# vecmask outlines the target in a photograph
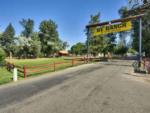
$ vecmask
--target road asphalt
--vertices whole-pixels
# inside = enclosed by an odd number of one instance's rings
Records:
[[[108,62],[103,62],[90,64],[74,67],[68,69],[53,73],[47,74],[34,78],[30,78],[26,80],[20,81],[15,83],[11,83],[6,85],[0,86],[0,113],[150,113],[150,84],[146,81],[141,81],[139,76],[139,78],[132,76],[129,71],[131,71],[132,67],[131,65],[133,61],[121,60],[112,60]]]

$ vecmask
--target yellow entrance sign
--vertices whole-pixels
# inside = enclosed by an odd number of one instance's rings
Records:
[[[132,25],[131,21],[126,21],[128,22],[123,22],[118,24],[114,24],[103,26],[102,26],[95,28],[91,28],[92,32],[92,35],[95,36],[107,34],[116,32],[127,31],[132,29]]]

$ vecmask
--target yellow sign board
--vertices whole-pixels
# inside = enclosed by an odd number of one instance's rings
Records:
[[[118,24],[114,24],[102,26],[90,29],[92,30],[92,35],[95,36],[107,34],[116,32],[127,31],[132,29],[132,25],[131,21],[126,21],[128,22],[123,22]]]

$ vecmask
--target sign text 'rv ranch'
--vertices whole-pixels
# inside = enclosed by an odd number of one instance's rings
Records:
[[[132,29],[132,25],[131,21],[126,21],[128,22],[124,22],[117,24],[112,24],[98,27],[94,28],[91,28],[93,36],[104,35],[105,34],[112,33],[116,32],[127,31]]]

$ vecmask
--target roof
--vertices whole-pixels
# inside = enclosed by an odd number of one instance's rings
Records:
[[[68,51],[64,50],[59,51],[60,54],[68,54]]]

